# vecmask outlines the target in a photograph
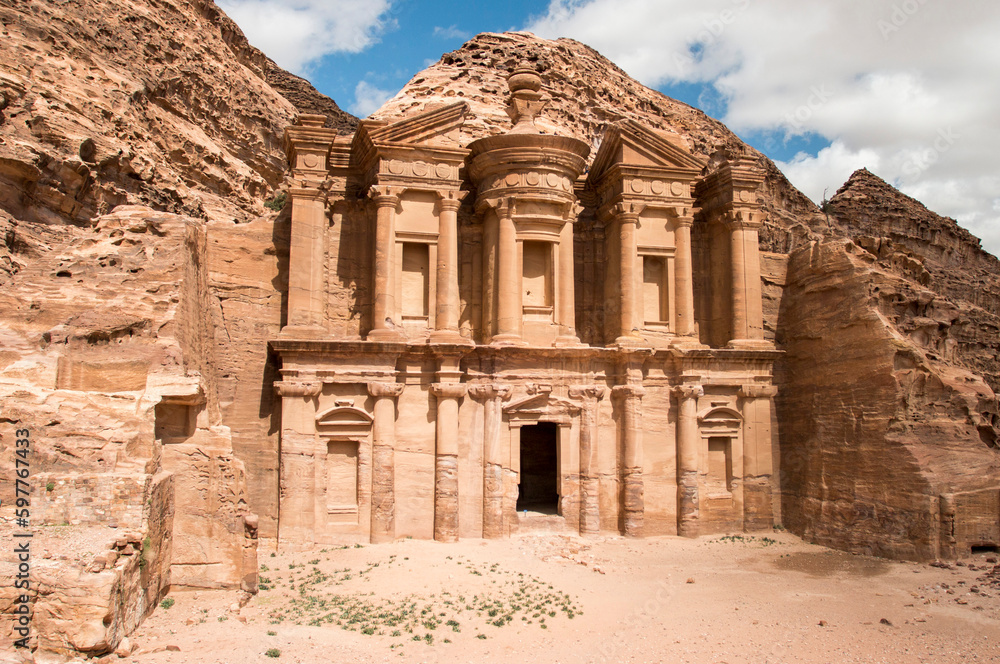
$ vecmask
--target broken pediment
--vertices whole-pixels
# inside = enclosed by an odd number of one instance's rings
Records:
[[[455,184],[468,151],[459,145],[459,135],[468,107],[464,101],[424,111],[393,123],[375,120],[362,120],[353,142],[352,151],[356,168],[366,175],[366,183],[393,184],[421,188],[432,187],[440,181]]]
[[[358,138],[366,138],[375,145],[388,144],[431,145],[446,147],[459,147],[459,133],[469,106],[464,101],[455,103],[426,110],[393,123],[386,123],[382,121],[362,121],[358,131]]]
[[[581,411],[581,406],[565,399],[553,396],[547,392],[528,396],[520,400],[511,403],[504,408],[504,412],[510,420],[519,420],[567,422]]]
[[[689,152],[684,146],[680,138],[650,129],[632,120],[624,120],[608,127],[588,178],[590,182],[596,183],[605,178],[616,166],[665,172],[692,179],[699,175],[704,166],[704,162]]]

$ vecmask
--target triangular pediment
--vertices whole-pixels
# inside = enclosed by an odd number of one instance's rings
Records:
[[[606,132],[590,173],[590,179],[597,181],[610,169],[615,166],[656,169],[675,171],[679,170],[688,171],[693,175],[700,173],[704,166],[703,160],[692,154],[684,148],[679,137],[675,138],[667,134],[650,129],[633,120],[623,120],[609,127]]]
[[[464,102],[458,102],[430,109],[392,123],[365,127],[371,141],[376,144],[388,143],[392,144],[431,145],[444,145],[453,146],[458,144],[458,133],[463,124],[469,106]]]

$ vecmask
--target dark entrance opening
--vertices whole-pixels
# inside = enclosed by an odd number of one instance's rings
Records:
[[[975,545],[971,546],[971,554],[974,555],[982,553],[996,553],[1000,552],[1000,547],[990,544],[985,545]]]
[[[542,422],[534,425],[523,426],[520,430],[520,480],[517,507],[519,511],[526,510],[548,514],[557,514],[559,498],[557,486],[557,427],[555,423]]]

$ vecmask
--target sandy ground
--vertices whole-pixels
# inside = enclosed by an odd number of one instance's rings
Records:
[[[265,589],[239,609],[237,592],[172,592],[170,609],[158,608],[131,638],[138,648],[128,660],[141,663],[281,662],[696,662],[701,663],[1000,662],[1000,574],[983,554],[951,569],[849,555],[806,544],[784,532],[767,536],[590,540],[554,535],[527,535],[504,541],[467,540],[454,544],[407,540],[391,544],[260,555]]]

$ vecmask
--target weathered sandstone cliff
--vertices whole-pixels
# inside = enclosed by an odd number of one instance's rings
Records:
[[[248,436],[265,449],[271,417],[266,341],[280,322],[283,283],[278,273],[284,228],[263,205],[283,183],[285,163],[281,131],[299,112],[323,112],[337,129],[349,132],[356,122],[303,80],[281,70],[247,42],[240,31],[211,1],[139,3],[108,0],[98,3],[6,3],[0,9],[0,442],[0,495],[5,507],[12,505],[14,430],[28,429],[32,440],[31,525],[48,557],[30,594],[36,611],[34,645],[53,650],[99,653],[111,649],[152,609],[169,586],[255,588],[257,519],[248,490],[247,470],[262,462],[243,443]],[[10,611],[14,581],[6,579],[0,609]]]

